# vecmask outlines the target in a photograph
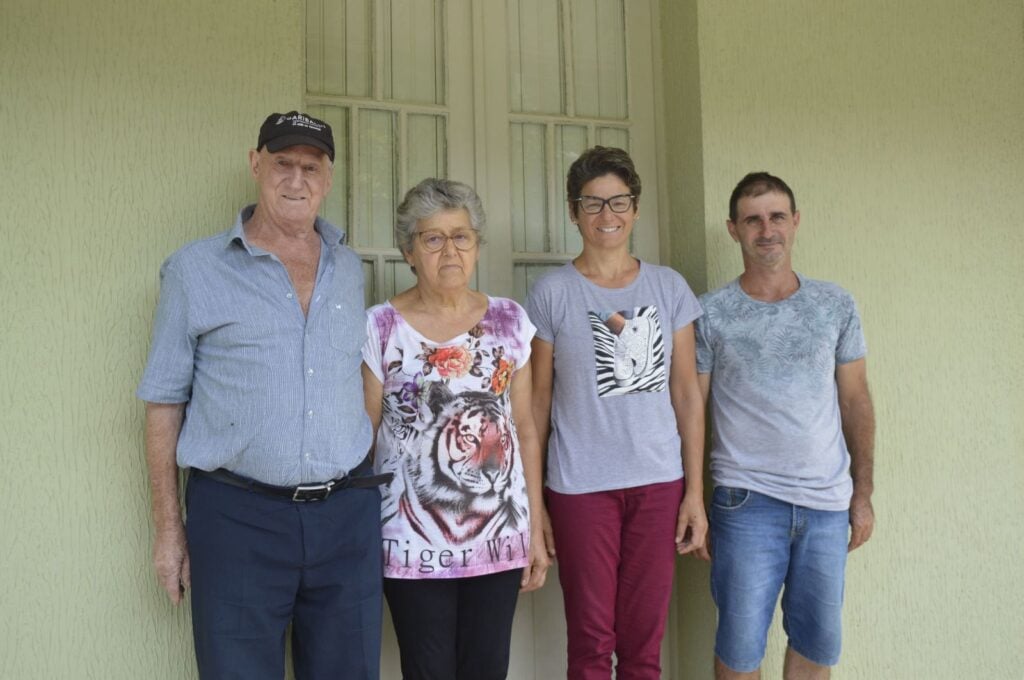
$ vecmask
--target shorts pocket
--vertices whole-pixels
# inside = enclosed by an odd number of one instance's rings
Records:
[[[712,500],[712,505],[717,509],[726,511],[739,509],[747,503],[753,493],[749,490],[735,487],[719,486],[714,489]]]

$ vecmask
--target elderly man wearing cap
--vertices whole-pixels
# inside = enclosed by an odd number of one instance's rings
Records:
[[[243,208],[229,231],[185,245],[162,264],[160,295],[148,363],[137,393],[146,403],[146,444],[156,533],[153,558],[158,579],[175,605],[190,587],[195,647],[201,678],[280,678],[284,675],[285,633],[291,623],[295,673],[298,678],[376,678],[379,674],[381,587],[379,493],[368,455],[373,432],[363,406],[360,366],[365,333],[362,265],[338,229],[316,215],[331,186],[334,143],[328,124],[295,111],[268,117],[261,128],[256,149],[249,152],[249,165],[259,192],[257,204]],[[178,466],[189,469],[185,524],[178,498]]]

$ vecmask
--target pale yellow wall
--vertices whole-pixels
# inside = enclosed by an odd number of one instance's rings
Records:
[[[793,185],[802,217],[794,263],[805,274],[838,281],[856,295],[862,313],[869,347],[869,372],[879,420],[875,538],[851,557],[847,579],[845,655],[833,678],[890,679],[1024,678],[1024,531],[1024,377],[1024,237],[1019,206],[1024,190],[1024,5],[1018,0],[961,2],[926,0],[777,0],[662,0],[662,30],[667,118],[690,97],[699,96],[700,117],[667,125],[674,262],[691,276],[706,274],[709,287],[722,285],[742,270],[739,253],[724,229],[729,191],[746,171],[765,169]],[[682,570],[683,677],[710,678],[710,638],[715,615],[706,592],[707,569],[691,564]],[[771,635],[766,677],[779,677],[784,640],[778,625]],[[702,250],[706,271],[693,264],[692,246]]]
[[[240,202],[252,196],[245,157],[267,112],[300,106],[302,91],[302,0],[96,0],[82,1],[3,0],[0,4],[0,430],[0,678],[194,678],[190,632],[184,610],[174,611],[158,592],[149,566],[150,527],[141,440],[141,407],[132,394],[145,358],[161,260],[184,241],[226,228]]]

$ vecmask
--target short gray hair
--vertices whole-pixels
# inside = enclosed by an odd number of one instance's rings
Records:
[[[456,181],[437,178],[427,178],[408,191],[398,208],[394,233],[396,244],[403,253],[411,253],[418,222],[431,217],[442,211],[465,209],[468,213],[473,230],[477,232],[480,239],[479,243],[483,245],[482,231],[486,223],[486,217],[481,200],[473,188],[466,184]]]

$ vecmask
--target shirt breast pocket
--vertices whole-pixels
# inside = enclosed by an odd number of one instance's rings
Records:
[[[330,307],[330,313],[328,321],[331,347],[347,355],[359,353],[365,340],[365,314],[361,305],[354,305],[343,302],[333,302]]]

